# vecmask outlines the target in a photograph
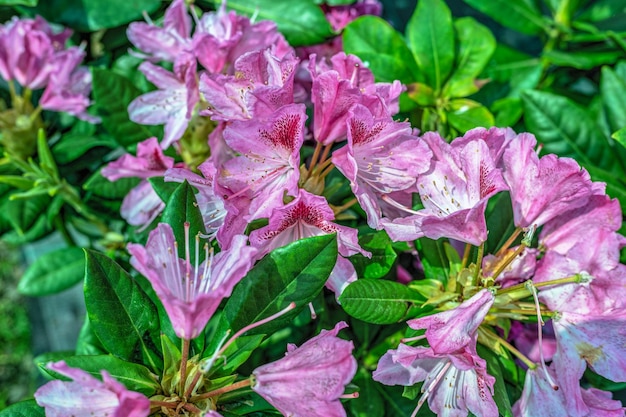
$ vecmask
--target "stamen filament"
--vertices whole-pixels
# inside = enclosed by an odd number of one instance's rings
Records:
[[[252,383],[252,379],[249,378],[221,388],[195,396],[190,399],[191,402],[196,402],[199,400],[218,396],[223,394],[229,392],[242,388],[249,387]]]
[[[552,387],[555,391],[559,389],[558,385],[554,382],[548,371],[547,367],[545,363],[543,352],[542,335],[542,326],[545,324],[542,319],[540,312],[540,308],[537,291],[535,287],[530,280],[526,282],[526,288],[530,291],[532,295],[534,300],[537,313],[538,321],[538,340],[540,360],[540,364],[545,374],[546,378]]]
[[[436,387],[452,364],[452,362],[448,362],[439,372],[436,377],[426,388],[422,387],[423,394],[419,400],[416,408],[411,415],[411,417],[415,417],[422,406],[425,402],[431,392],[433,392]]]
[[[468,243],[466,243],[462,260],[461,269],[464,269],[467,265],[469,261],[469,257],[471,252],[472,245]]]
[[[517,238],[522,231],[522,227],[517,227],[510,237],[507,239],[500,249],[496,252],[495,256],[497,257],[501,257],[509,248]]]
[[[411,209],[399,203],[391,198],[387,195],[382,195],[381,198],[384,201],[397,208],[410,214],[419,214],[419,212]]]
[[[359,398],[359,393],[355,391],[356,392],[354,392],[350,394],[344,394],[339,397],[339,398],[346,399],[352,399]]]
[[[502,260],[498,264],[497,268],[492,275],[493,280],[496,280],[499,275],[516,259],[518,255],[522,253],[526,249],[526,245],[520,244],[514,251],[510,253]]]
[[[189,354],[190,340],[188,339],[182,339],[181,359],[180,372],[180,378],[179,393],[183,393],[185,389],[185,383],[187,375],[186,374],[187,362]]]
[[[357,202],[357,198],[352,198],[347,202],[340,206],[338,206],[332,207],[334,215],[336,216],[352,206]]]
[[[426,335],[422,335],[420,336],[411,337],[407,338],[404,338],[400,340],[402,343],[406,343],[411,342],[418,341],[426,338]]]
[[[488,339],[490,339],[502,345],[525,364],[528,368],[532,370],[536,369],[537,365],[528,358],[507,341],[501,337],[490,331],[488,331],[482,327],[479,327],[478,330],[481,335]]]
[[[307,171],[306,179],[307,178],[309,178],[316,164],[322,148],[322,144],[321,142],[317,142],[309,167]]]

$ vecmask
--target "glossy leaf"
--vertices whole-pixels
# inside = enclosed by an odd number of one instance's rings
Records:
[[[620,72],[626,72],[626,62],[621,62],[614,70],[608,67],[602,67],[602,75],[600,83],[600,89],[605,110],[611,130],[614,131],[626,127],[626,98],[624,93],[626,90],[626,76],[620,77]]]
[[[166,182],[163,177],[152,177],[147,179],[148,180],[159,197],[163,202],[167,203],[176,189],[178,188],[180,184],[175,182]]]
[[[462,134],[476,127],[489,127],[494,126],[495,120],[490,111],[479,103],[468,99],[457,99],[450,101],[450,110],[447,114],[449,123]]]
[[[112,182],[102,176],[99,171],[93,174],[85,183],[82,188],[98,196],[109,199],[123,199],[128,193],[128,192],[138,184],[140,180],[137,178],[121,178]]]
[[[109,0],[105,1],[93,0],[57,0],[40,2],[34,12],[52,21],[64,24],[82,31],[93,31],[115,27],[132,21],[141,19],[144,11],[148,13],[155,11],[160,5],[160,0],[135,0],[131,1],[121,0]]]
[[[421,75],[411,52],[400,34],[384,20],[376,16],[362,16],[345,27],[343,34],[343,45],[345,53],[357,55],[372,71],[378,82],[391,82],[398,80],[405,84],[421,80]]]
[[[246,361],[263,340],[265,335],[261,334],[256,334],[249,336],[242,336],[236,339],[226,350],[223,354],[223,356],[228,359],[211,375],[214,376],[231,375]],[[213,369],[221,364],[218,362]]]
[[[397,256],[392,246],[391,241],[388,236],[383,230],[375,233],[365,235],[360,237],[359,243],[363,249],[372,253],[371,259],[359,254],[351,256],[349,259],[354,266],[358,276],[364,278],[374,279],[383,277],[389,273],[396,260]]]
[[[587,20],[593,22],[598,22],[614,18],[618,18],[626,14],[626,9],[623,0],[596,0],[589,2],[588,8],[581,14],[580,19],[583,20]]]
[[[11,405],[0,412],[0,417],[45,417],[45,413],[44,409],[38,405],[34,399],[32,400],[27,400],[16,403]]]
[[[69,288],[82,280],[85,272],[85,259],[83,249],[76,247],[67,247],[43,255],[37,258],[33,264],[31,264],[25,272],[18,286],[18,291],[22,294],[30,296],[40,296],[54,294]]]
[[[135,363],[128,362],[111,355],[94,355],[76,356],[73,355],[62,358],[69,366],[75,368],[79,368],[87,372],[96,378],[101,379],[101,370],[106,370],[111,376],[124,385],[127,389],[141,393],[149,397],[155,394],[160,388],[156,375],[152,374],[145,366]],[[55,378],[60,379],[67,379],[67,378],[45,367],[47,361],[36,361],[37,366],[43,371]],[[60,357],[55,359],[60,361]]]
[[[94,68],[92,70],[93,79],[92,83],[93,87],[93,95],[98,114],[102,119],[102,125],[115,139],[120,145],[126,147],[137,143],[155,135],[153,130],[145,126],[139,125],[131,122],[128,116],[128,106],[130,102],[142,93],[130,80],[108,69]]]
[[[623,51],[598,51],[594,52],[590,51],[574,51],[570,52],[558,51],[552,51],[544,52],[542,56],[554,65],[568,67],[583,70],[590,70],[603,65],[614,63],[624,56]]]
[[[320,7],[311,0],[294,0],[287,2],[271,0],[228,0],[227,7],[241,14],[249,16],[255,16],[255,21],[262,20],[270,20],[276,23],[278,28],[292,46],[311,45],[321,43],[333,36],[332,29]],[[213,1],[220,4],[220,1]]]
[[[505,26],[520,32],[531,35],[538,34],[549,29],[548,25],[534,1],[530,0],[518,0],[514,1],[504,0],[492,0],[488,1],[480,0],[464,0],[464,2],[487,15],[497,22]]]
[[[38,221],[45,211],[50,203],[51,198],[46,194],[24,199],[10,200],[6,202],[4,207],[5,211],[4,213],[7,219],[19,234],[23,234],[29,229]]]
[[[320,293],[335,264],[337,255],[336,235],[324,235],[300,240],[275,250],[265,256],[237,285],[225,306],[222,318],[222,329],[228,328],[235,332],[243,327],[267,317],[288,306],[290,302],[296,302],[296,309],[268,323],[249,331],[248,335],[264,333],[270,334],[286,325]]]
[[[108,353],[95,334],[89,320],[88,314],[86,316],[83,325],[80,330],[76,344],[75,355],[102,355]]]
[[[347,286],[339,298],[342,307],[350,316],[369,323],[378,324],[390,324],[398,322],[405,318],[410,306],[414,304],[420,304],[427,301],[422,295],[399,283],[393,281],[360,279]]]
[[[158,317],[156,307],[145,293],[141,290],[128,273],[112,260],[104,255],[94,251],[86,250],[85,301],[90,322],[95,334],[109,352],[125,360],[135,361],[141,357],[152,370],[158,370],[162,364],[155,347],[159,339]]]
[[[527,126],[537,137],[542,144],[544,153],[555,153],[561,156],[574,158],[584,167],[596,166],[610,172],[621,172],[618,162],[608,142],[595,122],[589,115],[586,110],[578,106],[567,98],[550,93],[537,91],[528,91],[523,94],[524,113]]]
[[[193,239],[199,233],[206,234],[203,219],[196,200],[193,187],[186,181],[177,186],[177,187],[170,197],[163,212],[161,221],[169,224],[172,228],[176,242],[178,242],[179,257],[185,259],[185,239],[184,222],[190,223],[189,235],[192,242],[189,243],[193,249]],[[191,258],[192,266],[195,261],[195,254],[192,249]]]
[[[359,397],[366,400],[362,400],[350,401],[348,404],[354,416],[359,417],[384,417],[386,405],[384,400],[380,393],[376,388],[377,383],[373,381],[370,373],[363,368],[360,368],[357,373],[354,379],[354,384],[359,387]]]
[[[98,147],[115,148],[117,143],[105,137],[97,137],[73,134],[62,135],[60,140],[56,143],[52,149],[52,152],[56,161],[60,164],[67,164],[79,158],[92,149]]]
[[[481,73],[489,61],[496,48],[496,41],[490,30],[470,17],[466,17],[455,20],[454,25],[458,42],[458,52],[455,61],[454,71],[448,83],[453,83],[468,79],[473,80]],[[456,95],[451,90],[451,96],[456,97],[462,97],[466,95]]]
[[[454,34],[450,10],[443,0],[420,0],[407,26],[406,35],[409,47],[413,53],[416,62],[420,71],[424,76],[425,82],[436,91],[441,89],[452,69],[455,55],[454,44]]]

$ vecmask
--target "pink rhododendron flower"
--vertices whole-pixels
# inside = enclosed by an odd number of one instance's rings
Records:
[[[424,209],[404,218],[382,220],[384,228],[394,240],[413,240],[423,236],[435,239],[447,237],[478,246],[487,239],[487,229],[484,214],[488,199],[498,192],[507,189],[500,172],[492,158],[487,143],[479,138],[469,141],[447,143],[436,133],[427,132],[423,137],[428,144],[434,156],[429,170],[417,178],[417,190],[420,195]]]
[[[535,150],[536,140],[533,135],[526,133],[519,135],[517,139],[510,142],[503,155],[504,169],[503,175],[510,189],[514,215],[515,226],[526,227],[533,225],[539,226],[545,224],[549,220],[564,212],[580,207],[586,204],[590,196],[598,191],[593,185],[587,172],[579,166],[575,160],[567,158],[560,158],[552,154],[539,158]]]
[[[617,400],[613,400],[610,392],[603,391],[593,387],[591,388],[581,390],[582,398],[589,409],[589,416],[616,417],[623,417],[625,413],[626,408],[622,406],[621,402]]]
[[[200,81],[200,89],[210,106],[207,110],[201,111],[200,115],[208,115],[214,120],[222,121],[245,120],[255,117],[266,117],[282,106],[293,103],[293,78],[298,62],[292,52],[281,58],[276,57],[272,52],[272,47],[260,51],[250,52],[241,56],[235,63],[235,75],[208,74],[203,72]]]
[[[143,62],[139,67],[149,81],[160,89],[139,96],[130,103],[128,108],[130,120],[140,124],[151,125],[166,124],[161,147],[165,149],[182,136],[191,118],[195,107],[199,100],[199,93],[196,75],[196,63],[194,58],[188,54],[178,58],[174,66],[174,73],[170,72],[149,62]]]
[[[382,11],[382,4],[376,0],[358,0],[354,3],[345,5],[333,6],[322,5],[326,17],[334,31],[339,32],[352,21],[361,16],[366,15],[373,15],[380,16]]]
[[[101,174],[112,182],[121,178],[130,177],[142,178],[141,182],[127,194],[122,204],[121,215],[129,224],[136,226],[147,226],[159,215],[165,206],[163,202],[156,193],[147,178],[164,175],[166,171],[174,166],[174,159],[164,155],[155,136],[137,144],[137,157],[128,154],[124,155],[117,160],[110,163],[101,170]]]
[[[103,416],[118,417],[147,417],[150,413],[150,401],[142,394],[128,390],[105,371],[101,371],[103,381],[95,378],[87,372],[80,369],[71,368],[63,361],[46,364],[47,368],[73,380],[71,381],[54,380],[47,383],[36,391],[34,395],[38,404],[46,409],[46,417],[64,417],[68,416],[81,417]]]
[[[65,49],[65,44],[73,31],[66,29],[62,33],[55,34],[49,24],[39,16],[34,19],[19,19],[15,17],[7,23],[0,26],[0,74],[6,81],[15,80],[24,87],[32,89],[40,89],[46,86],[49,80],[50,74],[56,70],[55,61],[57,54]]]
[[[289,344],[286,357],[255,369],[253,373],[254,379],[252,389],[264,398],[286,416],[303,417],[345,417],[346,413],[339,399],[344,392],[344,388],[352,379],[356,373],[357,363],[352,355],[353,343],[337,337],[338,332],[348,325],[344,322],[340,322],[331,330],[324,330],[317,336],[307,341],[299,347]]]
[[[347,145],[333,153],[332,160],[335,165],[350,181],[351,188],[367,215],[369,227],[380,229],[379,222],[382,212],[379,201],[382,195],[404,190],[414,185],[417,175],[426,171],[429,167],[432,153],[425,142],[412,135],[409,123],[396,122],[390,117],[375,118],[366,106],[358,104],[353,107],[347,120]]]
[[[304,238],[337,232],[339,254],[344,257],[348,257],[357,253],[370,257],[370,253],[362,249],[358,243],[357,230],[334,223],[334,215],[325,198],[300,189],[297,197],[289,203],[281,207],[274,208],[269,219],[269,225],[250,232],[250,244],[260,249],[258,255],[260,257],[279,247],[285,246],[290,243]],[[328,286],[339,296],[347,283],[356,279],[356,273],[351,263],[340,257],[331,273]]]
[[[147,23],[139,22],[134,22],[130,23],[126,32],[128,38],[142,53],[132,53],[142,58],[146,58],[152,61],[165,61],[174,62],[180,57],[192,51],[191,28],[191,19],[188,14],[185,0],[174,0],[167,9],[164,16],[164,22],[163,27],[156,26],[151,20]]]
[[[587,407],[582,398],[579,381],[588,365],[595,373],[616,382],[626,382],[626,313],[623,309],[615,311],[608,311],[603,315],[578,314],[571,312],[561,312],[552,320],[557,341],[557,351],[553,359],[553,365],[559,378],[559,386],[565,397],[568,409],[568,416],[586,415]]]
[[[462,349],[475,339],[476,332],[478,328],[483,321],[487,313],[493,304],[495,297],[492,291],[486,289],[482,289],[472,297],[453,309],[407,321],[407,324],[413,329],[426,329],[426,337],[433,351],[437,353],[450,353]]]
[[[503,288],[518,284],[532,278],[535,272],[537,263],[537,257],[539,253],[538,249],[525,247],[522,251],[515,259],[508,264],[505,269],[501,271],[495,280],[496,284]],[[483,258],[483,275],[486,277],[492,277],[501,263],[509,254],[520,247],[514,247],[500,256],[496,256],[491,254],[487,255]]]
[[[284,193],[296,196],[298,187],[300,156],[299,152],[303,142],[303,133],[306,117],[304,105],[290,104],[279,109],[269,118],[264,120],[234,121],[224,131],[224,138],[230,147],[242,155],[228,161],[219,169],[218,182],[222,193],[227,199],[227,206],[236,199],[245,200],[242,207],[247,206],[248,221],[258,218],[269,216],[272,207],[281,206]]]
[[[373,379],[386,385],[398,385],[411,386],[423,380],[422,395],[418,403],[418,409],[427,399],[430,409],[439,416],[447,416],[462,417],[468,416],[469,412],[478,417],[497,417],[499,413],[493,397],[494,378],[486,372],[486,362],[476,354],[474,337],[474,341],[463,348],[452,353],[436,353],[432,348],[408,346],[400,343],[397,350],[389,350],[381,358],[376,369],[373,374]]]
[[[222,300],[230,295],[234,286],[239,282],[252,266],[255,249],[247,245],[247,237],[239,236],[234,238],[230,248],[221,252],[214,256],[212,254],[199,265],[192,265],[189,259],[182,260],[178,257],[177,248],[172,229],[169,225],[161,223],[150,234],[145,247],[137,244],[128,244],[128,250],[131,254],[131,264],[150,281],[157,295],[163,304],[177,336],[186,339],[192,339],[200,334]]]
[[[513,413],[515,417],[537,417],[541,416],[560,417],[573,417],[569,414],[565,404],[565,397],[563,391],[559,389],[554,389],[552,382],[556,376],[552,368],[538,368],[527,371],[522,395],[518,401],[513,405]],[[550,379],[547,378],[545,372],[550,372]]]

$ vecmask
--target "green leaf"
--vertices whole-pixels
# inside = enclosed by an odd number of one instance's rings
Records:
[[[381,278],[388,274],[395,262],[397,255],[392,246],[391,241],[385,231],[380,231],[373,233],[364,235],[359,238],[359,244],[365,250],[371,252],[372,256],[368,258],[360,254],[353,255],[349,259],[354,266],[358,277],[372,279]]]
[[[619,18],[626,14],[626,8],[623,0],[595,0],[589,3],[589,7],[582,13],[579,19],[594,22],[598,22],[614,18]]]
[[[183,183],[178,185],[176,189],[170,197],[163,212],[161,221],[169,224],[172,228],[176,242],[178,242],[178,250],[180,258],[185,258],[185,239],[184,222],[190,223],[189,235],[192,242],[187,243],[191,245],[195,236],[199,233],[206,234],[203,219],[194,194],[194,189],[186,180]],[[192,266],[195,262],[195,253],[191,253],[191,258]]]
[[[590,70],[602,65],[614,63],[624,56],[624,51],[571,51],[573,52],[557,51],[553,50],[544,53],[541,55],[554,65],[573,68],[583,70]]]
[[[128,116],[128,106],[132,100],[139,96],[142,92],[128,79],[108,69],[94,68],[92,70],[93,79],[92,84],[94,100],[98,114],[102,119],[102,125],[115,139],[122,146],[127,147],[137,143],[155,135],[153,131],[145,126],[133,123]]]
[[[86,316],[83,325],[80,330],[76,344],[75,355],[100,355],[108,353],[102,344],[95,334],[89,320],[88,314]]]
[[[498,44],[490,62],[485,70],[485,76],[496,82],[506,83],[510,85],[509,97],[519,97],[520,93],[525,90],[535,88],[541,79],[542,71],[542,66],[539,59],[523,53],[507,46],[502,44]]]
[[[424,75],[426,83],[436,91],[440,90],[453,67],[455,54],[454,45],[454,34],[450,10],[443,0],[420,0],[408,24],[406,34],[409,47],[412,51],[420,71]]]
[[[354,383],[359,387],[359,399],[357,399],[348,403],[354,416],[359,417],[383,417],[385,414],[385,403],[382,397],[376,387],[377,383],[374,382],[369,372],[362,368],[360,368],[354,379]]]
[[[401,321],[405,316],[411,304],[420,304],[427,301],[422,295],[399,283],[393,281],[360,279],[348,285],[339,298],[342,307],[350,316],[369,323],[378,324],[391,324]]]
[[[441,239],[435,240],[424,237],[417,240],[417,248],[420,253],[425,276],[431,279],[436,279],[445,285],[450,277],[451,264],[445,249],[446,239]]]
[[[623,173],[615,157],[615,153],[602,133],[596,122],[590,116],[586,110],[580,107],[567,98],[546,92],[534,91],[527,91],[522,95],[525,112],[525,119],[527,126],[543,144],[545,153],[555,153],[561,156],[574,158],[582,165],[588,168],[592,166],[601,167],[610,172]]]
[[[257,20],[270,20],[276,23],[279,30],[285,37],[291,46],[311,45],[321,43],[333,36],[332,29],[321,8],[311,0],[293,0],[288,2],[271,0],[228,0],[227,7],[247,16],[255,16]],[[217,4],[222,1],[213,1]]]
[[[412,54],[401,35],[384,20],[376,16],[362,16],[350,23],[343,31],[343,45],[345,53],[357,55],[372,71],[377,81],[382,82],[392,82],[399,79],[405,85],[420,79],[420,73]]]
[[[515,226],[513,220],[513,211],[509,192],[500,192],[489,200],[486,212],[487,229],[489,232],[485,250],[486,253],[495,253],[502,246],[515,230]]]
[[[476,127],[489,127],[494,126],[495,120],[490,111],[479,103],[468,99],[456,99],[450,101],[450,110],[447,114],[449,123],[462,134]]]
[[[324,235],[300,240],[281,248],[276,249],[262,259],[237,285],[225,306],[222,317],[223,325],[235,332],[246,326],[269,316],[288,306],[290,302],[296,302],[296,308],[281,317],[247,332],[248,335],[264,333],[269,334],[285,326],[320,293],[335,264],[337,255],[336,235]]]
[[[82,188],[98,196],[109,199],[123,199],[131,189],[137,186],[140,181],[138,178],[121,178],[113,182],[103,177],[99,171],[93,174],[85,183]]]
[[[56,0],[54,1],[43,1],[36,7],[34,11],[49,20],[66,25],[81,31],[94,31],[102,29],[111,28],[136,20],[140,20],[144,11],[149,13],[154,11],[160,6],[160,0],[134,0],[130,2],[125,0],[109,0],[105,1],[93,0]]]
[[[616,140],[621,145],[626,148],[626,127],[623,128],[617,131],[612,134],[612,138]]]
[[[626,98],[623,93],[626,91],[626,76],[620,77],[620,72],[625,72],[626,68],[626,62],[621,62],[614,70],[608,67],[602,67],[602,75],[600,83],[600,89],[604,107],[611,130],[617,130],[626,127]]]
[[[70,133],[61,137],[60,141],[56,143],[52,149],[52,152],[56,161],[60,164],[67,164],[79,158],[91,149],[97,147],[102,147],[113,148],[117,146],[114,142],[105,137],[101,137],[87,136],[79,134],[72,134]]]
[[[473,80],[482,72],[496,49],[496,41],[490,30],[486,27],[480,24],[470,17],[466,17],[455,20],[454,25],[458,41],[458,52],[455,61],[454,71],[448,83],[453,83],[468,79]],[[456,95],[452,89],[449,96],[456,97],[462,97],[466,95]]]
[[[44,409],[38,405],[34,399],[32,400],[27,400],[16,403],[1,411],[0,412],[0,417],[45,417],[45,413]]]
[[[157,376],[151,373],[145,366],[138,364],[125,361],[110,355],[97,355],[73,356],[63,357],[67,365],[74,368],[79,368],[87,372],[98,379],[102,379],[101,372],[103,370],[107,371],[111,376],[124,385],[127,389],[141,393],[149,397],[153,395],[160,390],[160,386],[157,380]],[[56,379],[67,379],[62,375],[46,368],[47,361],[36,361],[36,363],[39,368]]]
[[[7,201],[4,206],[4,213],[7,219],[20,235],[27,232],[43,215],[51,201],[50,197],[47,195],[40,195],[25,199],[20,199]]]
[[[534,1],[530,0],[518,0],[514,1],[502,0],[492,0],[488,1],[480,0],[464,0],[464,2],[487,15],[497,22],[505,26],[525,34],[532,35],[538,34],[549,31],[548,22],[544,18]]]
[[[165,182],[163,177],[152,177],[147,179],[148,180],[159,197],[163,202],[167,203],[176,189],[178,188],[180,184],[175,182]]]
[[[18,286],[18,291],[22,294],[30,296],[40,296],[54,294],[69,288],[82,280],[85,272],[85,260],[83,250],[77,247],[68,247],[45,254],[39,257],[25,272]]]
[[[518,98],[508,97],[496,101],[492,104],[491,109],[495,118],[495,126],[504,127],[514,126],[520,119],[523,113],[521,99]]]
[[[85,250],[86,258],[85,291],[85,302],[90,322],[95,334],[109,352],[123,359],[131,361],[137,360],[137,355],[141,358],[155,371],[161,367],[161,360],[155,352],[155,347],[159,341],[159,326],[157,309],[148,296],[143,292],[126,271],[111,259],[95,251]]]
[[[226,364],[216,370],[216,372],[211,374],[212,379],[215,376],[230,375],[234,373],[250,356],[253,352],[262,342],[265,336],[264,334],[255,334],[257,335],[246,336],[242,336],[238,338],[224,351],[223,356],[227,358]]]

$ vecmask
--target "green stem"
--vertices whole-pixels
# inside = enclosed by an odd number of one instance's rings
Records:
[[[483,257],[484,253],[484,248],[485,244],[484,242],[478,247],[478,251],[476,263],[476,269],[475,269],[472,281],[472,286],[476,286],[478,282],[479,275],[480,275]]]
[[[69,232],[61,215],[55,216],[54,222],[55,228],[59,231],[67,245],[71,247],[77,246],[76,242]]]
[[[488,339],[490,339],[503,346],[519,359],[531,369],[531,370],[536,369],[537,365],[528,358],[507,341],[501,337],[492,332],[488,331],[481,327],[479,327],[479,331],[482,335]]]
[[[531,283],[537,288],[545,287],[549,286],[566,284],[571,283],[580,283],[583,281],[583,277],[579,274],[577,274],[572,276],[564,278],[558,279],[543,282],[535,283]],[[526,289],[527,291],[526,282],[498,290],[497,295],[500,295],[514,292]]]

